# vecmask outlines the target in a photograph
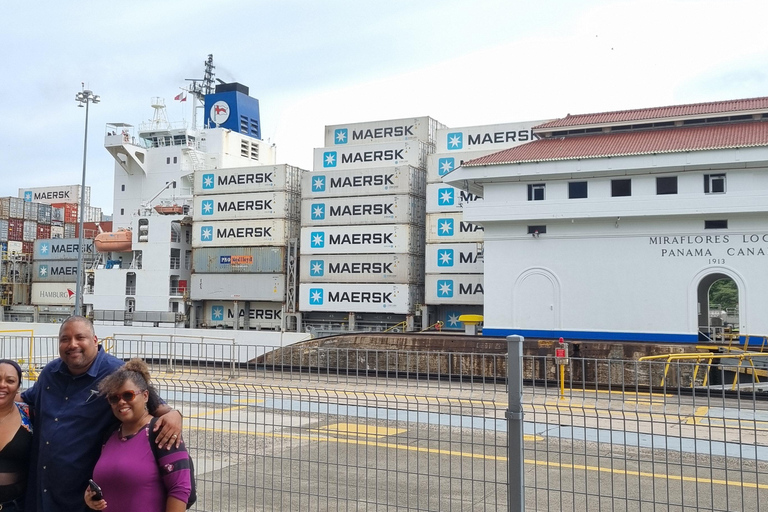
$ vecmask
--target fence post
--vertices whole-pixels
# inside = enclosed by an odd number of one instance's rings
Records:
[[[525,512],[524,487],[523,424],[522,389],[522,361],[524,336],[511,335],[506,338],[508,345],[507,376],[508,398],[508,408],[506,412],[508,439],[507,443],[508,473],[507,479],[508,491],[508,512]]]

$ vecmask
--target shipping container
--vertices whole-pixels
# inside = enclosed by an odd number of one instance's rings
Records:
[[[0,219],[0,242],[7,242],[8,240],[8,231],[9,221],[6,219]]]
[[[34,243],[33,255],[35,260],[76,260],[78,256],[79,239],[75,238],[63,238],[65,239],[36,240]],[[93,240],[83,239],[83,254],[91,258],[95,253]]]
[[[8,239],[14,241],[23,241],[24,229],[24,220],[17,218],[11,218],[8,222]]]
[[[325,146],[329,147],[344,145],[352,145],[413,140],[434,144],[437,130],[445,128],[443,124],[429,117],[425,117],[397,119],[334,125],[326,125],[325,130]]]
[[[25,202],[23,207],[24,211],[23,216],[24,220],[34,221],[36,222],[38,215],[38,203],[34,202]]]
[[[413,284],[423,283],[424,277],[424,260],[420,255],[400,254],[357,254],[355,255],[320,255],[312,257],[308,256],[302,257],[300,263],[300,281],[304,283],[380,283]]]
[[[321,197],[342,197],[389,194],[407,194],[419,196],[425,196],[426,171],[412,166],[397,166],[393,167],[381,167],[369,169],[361,169],[318,171],[304,174],[302,178],[302,198]]]
[[[23,224],[23,236],[22,240],[26,242],[34,242],[37,238],[37,222],[35,221],[25,220]]]
[[[37,282],[32,283],[31,298],[32,305],[51,305],[74,306],[76,295],[76,287],[74,283],[44,283]]]
[[[285,297],[285,274],[192,274],[190,281],[190,296],[192,300],[234,300],[275,301],[282,302]]]
[[[380,167],[409,165],[415,167],[425,169],[427,164],[427,155],[434,152],[434,146],[418,141],[403,141],[342,147],[318,148],[314,149],[314,171],[323,171],[339,169],[367,169]]]
[[[284,273],[286,268],[286,247],[213,247],[211,248],[199,248],[193,249],[192,258],[192,273]]]
[[[275,329],[280,328],[283,316],[283,302],[248,302],[248,328]],[[205,301],[204,316],[201,320],[205,327],[216,327],[220,326],[233,327],[235,315],[234,301]],[[245,319],[246,315],[245,301],[238,301],[239,328],[243,329],[246,325]]]
[[[56,203],[51,206],[57,208],[63,208],[63,222],[68,223],[77,223],[79,219],[78,216],[78,205],[75,203]]]
[[[488,149],[487,151],[471,151],[455,153],[437,153],[428,155],[426,173],[427,171],[427,183],[442,183],[443,177],[460,166],[465,162],[494,153]]]
[[[64,237],[64,227],[63,225],[59,226],[53,225],[51,227],[51,234],[50,238],[55,239],[63,239]]]
[[[101,208],[89,206],[84,207],[84,217],[83,222],[91,223],[100,222],[101,220]]]
[[[51,223],[55,222],[64,223],[64,217],[65,213],[63,207],[56,207],[52,206],[51,215]]]
[[[547,119],[546,120],[532,121],[454,128],[442,128],[437,130],[436,137],[437,153],[485,150],[495,152],[520,145],[539,138],[531,132],[533,127],[547,122]]]
[[[43,224],[50,225],[51,221],[52,210],[52,206],[48,204],[38,204],[38,215],[37,220],[38,224]]]
[[[37,231],[35,240],[40,239],[51,239],[51,224],[43,224],[37,223]]]
[[[423,197],[407,195],[384,195],[382,196],[366,196],[338,198],[306,199],[302,201],[302,226],[341,225],[383,224],[409,224],[423,227],[425,219],[425,201]]]
[[[424,248],[424,230],[420,227],[403,224],[390,225],[350,226],[307,227],[301,230],[301,254],[395,254],[400,253],[423,254]]]
[[[68,203],[80,203],[80,185],[70,185],[68,186],[40,187],[19,189],[18,197],[27,202],[34,202],[47,204]],[[90,187],[86,185],[84,205],[90,205]]]
[[[34,260],[33,267],[32,282],[68,282],[73,284],[77,282],[77,260]]]
[[[65,223],[64,226],[64,234],[65,238],[74,238],[78,236],[77,234],[77,230],[78,226],[76,223]]]
[[[299,309],[304,312],[319,311],[407,314],[413,313],[416,305],[422,303],[423,291],[422,286],[402,284],[349,284],[301,283],[299,289]]]
[[[30,242],[26,241],[22,243],[22,253],[30,255],[33,254],[34,248],[34,242]]]
[[[193,220],[198,221],[206,221],[284,218],[298,220],[301,206],[299,193],[278,192],[262,192],[200,196],[194,197]]]
[[[11,197],[9,200],[9,218],[23,219],[24,215],[24,200],[19,198],[15,198]]]
[[[426,215],[426,243],[482,242],[484,238],[484,231],[482,226],[465,221],[464,222],[462,213],[431,213]]]
[[[194,222],[192,230],[192,244],[193,248],[212,247],[241,247],[264,246],[285,246],[289,238],[295,237],[298,232],[298,221],[290,221],[283,219],[267,219],[265,220],[257,220]]]
[[[483,273],[484,268],[483,251],[482,242],[477,242],[473,243],[445,243],[435,244],[427,243],[425,253],[426,273],[432,273],[470,274]]]
[[[196,171],[194,175],[195,184],[194,185],[195,195],[283,191],[299,192],[301,184],[301,175],[308,171],[290,165],[282,164],[278,165],[257,166],[238,168],[228,168]]]
[[[8,253],[11,254],[23,254],[24,247],[24,243],[20,241],[9,241],[8,244]]]
[[[427,185],[426,208],[426,213],[455,212],[460,212],[467,203],[482,201],[481,197],[457,188],[441,183],[432,183]]]
[[[478,305],[483,305],[484,292],[483,288],[484,278],[483,274],[470,274],[466,275],[458,274],[427,274],[425,277],[425,300],[427,305],[455,304]]]

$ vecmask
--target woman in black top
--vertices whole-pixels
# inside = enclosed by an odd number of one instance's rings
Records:
[[[4,512],[19,512],[24,510],[23,501],[26,490],[27,477],[32,439],[32,429],[26,404],[14,402],[20,387],[22,372],[20,366],[14,361],[0,358],[0,509]]]

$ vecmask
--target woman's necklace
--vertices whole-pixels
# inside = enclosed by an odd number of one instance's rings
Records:
[[[144,422],[144,421],[148,415],[148,412],[145,413],[136,423],[140,425],[136,431],[129,434],[123,434],[123,429],[124,423],[119,426],[118,436],[120,440],[124,442],[129,440],[145,427],[149,422]]]

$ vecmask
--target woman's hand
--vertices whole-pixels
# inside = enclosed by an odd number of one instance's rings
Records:
[[[88,486],[85,491],[84,499],[87,506],[94,510],[102,510],[107,507],[107,503],[104,499],[100,500],[94,500],[90,499],[96,494]]]
[[[169,450],[174,444],[177,448],[181,445],[182,418],[181,414],[175,410],[170,411],[157,418],[154,431],[158,432],[157,438],[157,443],[160,448],[165,448]]]

